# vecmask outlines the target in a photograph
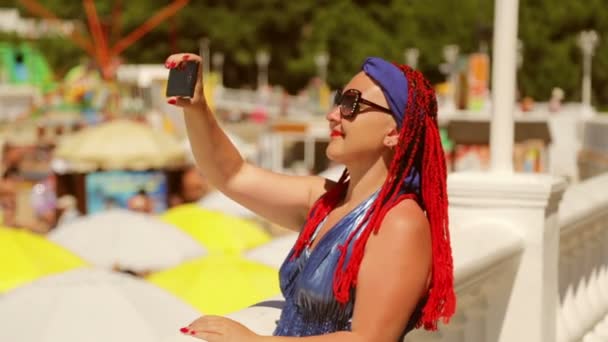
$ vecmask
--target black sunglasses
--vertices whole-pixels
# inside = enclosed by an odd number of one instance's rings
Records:
[[[387,108],[375,103],[362,98],[362,94],[359,90],[355,89],[349,89],[343,92],[342,89],[337,89],[334,99],[334,106],[339,106],[340,113],[342,118],[352,118],[360,113],[360,105],[363,104],[383,112],[387,113],[392,114],[391,110]]]

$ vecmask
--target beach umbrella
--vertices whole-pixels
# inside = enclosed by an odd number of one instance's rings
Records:
[[[278,273],[276,269],[235,256],[224,256],[216,255],[206,257],[180,265],[175,268],[151,274],[146,279],[156,285],[167,290],[206,314],[222,315],[237,311],[259,302],[265,299],[279,294]]]
[[[0,321],[2,325],[0,332],[0,341],[39,342],[131,342],[136,341],[161,342],[200,315],[195,309],[168,293],[140,279],[124,274],[98,269],[80,269],[40,279],[32,283],[9,292],[0,298]]]
[[[217,211],[221,212],[228,215],[237,217],[250,219],[256,217],[256,214],[225,195],[220,191],[215,190],[204,196],[198,203],[201,207],[208,210]]]
[[[95,126],[89,127],[61,139],[55,152],[57,158],[67,161],[75,171],[85,171],[98,169],[109,170],[138,170],[157,169],[182,165],[186,160],[186,153],[178,141],[168,134],[154,129],[148,125],[124,119],[119,119]]]
[[[27,283],[44,276],[65,271],[84,266],[86,265],[84,261],[75,255],[61,247],[36,234],[20,229],[0,227],[0,271],[0,292],[4,292]],[[1,337],[0,341],[4,341]]]
[[[215,211],[206,210],[195,204],[185,204],[170,209],[161,216],[162,220],[179,228],[189,234],[206,248],[210,254],[232,254],[237,255],[248,249],[255,247],[270,241],[270,235],[261,227],[251,221],[234,217]]]
[[[277,269],[281,266],[286,257],[294,245],[298,237],[298,233],[289,233],[289,234],[275,238],[269,242],[265,244],[244,252],[244,257],[249,260],[261,263]]]
[[[247,142],[238,135],[228,131],[225,132],[231,142],[243,157],[245,159],[251,161],[256,161],[260,152],[258,147],[254,144]],[[189,139],[185,139],[182,143],[183,148],[185,149],[188,156],[188,160],[193,163],[195,162],[194,157]]]
[[[153,216],[120,209],[113,209],[86,216],[80,217],[56,228],[49,235],[49,239],[73,252],[94,265],[105,268],[115,268],[131,270],[137,272],[160,270],[175,266],[185,261],[206,255],[206,250],[191,237],[175,227],[165,223]]]
[[[345,168],[344,165],[337,164],[339,165],[336,165],[332,166],[318,174],[318,176],[319,176],[329,179],[333,181],[338,182]]]

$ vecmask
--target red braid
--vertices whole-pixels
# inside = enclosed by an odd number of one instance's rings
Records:
[[[334,278],[334,294],[338,302],[347,303],[352,291],[356,286],[358,273],[367,241],[372,233],[376,234],[386,213],[404,198],[414,198],[414,194],[401,194],[400,190],[416,161],[416,156],[422,156],[420,167],[422,201],[430,225],[432,241],[432,275],[431,286],[420,318],[415,327],[423,327],[428,330],[436,330],[439,319],[447,323],[455,310],[455,297],[453,289],[453,266],[448,225],[446,180],[447,176],[445,160],[437,125],[437,104],[433,88],[420,72],[416,71],[405,65],[397,65],[408,80],[408,100],[398,144],[385,181],[378,196],[362,220],[343,245],[339,246],[341,252]],[[337,185],[320,198],[311,209],[308,219],[296,243],[294,257],[298,256],[309,243],[314,230],[329,213],[344,197],[348,184],[348,174],[346,170]],[[359,237],[355,241],[349,261],[345,266],[347,248],[360,231]]]
[[[348,185],[347,179],[349,171],[345,170],[338,182],[338,184],[328,191],[315,202],[309,213],[305,224],[298,238],[294,247],[294,252],[292,256],[292,260],[298,257],[303,250],[308,246],[316,228],[320,223],[337,205],[343,198],[346,192]]]

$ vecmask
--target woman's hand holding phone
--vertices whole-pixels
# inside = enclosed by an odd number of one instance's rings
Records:
[[[166,94],[168,103],[186,109],[195,109],[200,110],[206,107],[206,101],[204,93],[201,64],[203,59],[198,55],[187,53],[173,54],[167,58],[165,65],[170,71]]]

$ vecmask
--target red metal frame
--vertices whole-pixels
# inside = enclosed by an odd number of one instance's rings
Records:
[[[90,31],[95,45],[97,47],[96,52],[96,56],[98,63],[101,67],[102,71],[105,73],[109,66],[109,62],[108,47],[106,39],[101,26],[93,0],[83,0],[83,3],[89,26]]]
[[[161,23],[166,19],[176,14],[181,9],[188,4],[189,0],[176,0],[172,3],[159,11],[138,28],[131,32],[130,34],[123,38],[115,44],[110,53],[110,58],[119,55],[125,49]]]
[[[175,0],[169,5],[160,10],[144,23],[130,33],[125,37],[121,38],[110,48],[108,42],[109,39],[103,31],[93,0],[83,0],[83,5],[87,18],[89,28],[94,44],[75,30],[72,34],[71,39],[97,61],[102,71],[104,78],[112,78],[112,60],[117,57],[126,49],[165,20],[174,15],[185,6],[189,3],[189,0]],[[53,22],[57,23],[59,20],[57,16],[49,10],[43,6],[36,0],[18,0],[22,5],[34,15],[51,20]],[[121,1],[119,0],[117,5],[116,2],[112,12],[113,16],[111,32],[116,32],[119,28],[120,14],[122,7]]]

